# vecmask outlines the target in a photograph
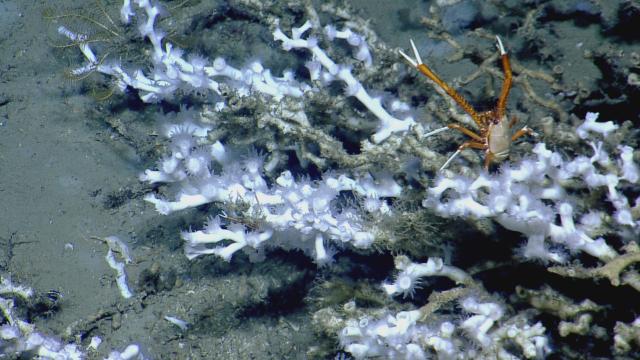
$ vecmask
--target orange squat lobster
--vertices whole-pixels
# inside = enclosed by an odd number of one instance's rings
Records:
[[[422,61],[413,40],[410,40],[415,60],[400,50],[400,54],[411,64],[443,90],[474,120],[479,129],[479,134],[458,124],[449,124],[445,127],[431,131],[424,136],[427,137],[449,129],[455,129],[472,138],[459,146],[457,150],[441,167],[440,171],[447,167],[456,156],[464,149],[471,148],[485,151],[484,167],[487,171],[491,163],[498,163],[508,158],[511,143],[525,134],[536,135],[533,131],[526,126],[511,135],[511,129],[517,120],[513,117],[509,123],[505,113],[506,105],[512,82],[512,72],[508,56],[499,37],[496,36],[498,49],[501,55],[504,77],[501,93],[495,109],[479,113],[455,90],[443,81],[426,65]]]

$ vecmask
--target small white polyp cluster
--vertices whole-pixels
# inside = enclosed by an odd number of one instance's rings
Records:
[[[13,284],[8,278],[0,277],[0,312],[4,320],[0,322],[0,341],[1,359],[5,356],[14,356],[18,359],[21,355],[27,358],[33,356],[39,359],[74,360],[87,359],[87,355],[76,342],[66,344],[56,337],[46,335],[37,331],[34,325],[19,318],[16,314],[14,301],[11,297],[18,297],[27,302],[33,296],[33,292],[30,288]],[[129,360],[134,359],[141,360],[145,359],[137,345],[131,344],[123,352],[115,351],[111,352],[107,360]],[[99,338],[95,338],[87,349],[95,350],[100,343]]]
[[[364,175],[351,178],[347,175],[327,176],[318,182],[296,181],[289,172],[282,173],[274,186],[268,187],[261,174],[262,168],[243,162],[235,166],[228,158],[222,143],[207,144],[204,138],[212,127],[187,118],[183,123],[167,127],[165,134],[170,140],[171,154],[160,160],[157,169],[147,170],[139,178],[150,183],[174,183],[177,194],[172,202],[150,194],[145,199],[153,204],[160,213],[165,214],[213,202],[229,202],[242,201],[250,206],[249,210],[260,217],[266,225],[257,230],[244,227],[245,231],[228,219],[212,220],[218,227],[212,225],[200,231],[184,233],[189,257],[210,253],[217,254],[227,260],[239,249],[258,248],[263,242],[284,247],[299,247],[312,254],[320,264],[330,261],[332,250],[326,247],[328,242],[347,243],[363,248],[370,246],[375,229],[364,229],[355,209],[333,210],[335,200],[341,192],[348,191],[363,197],[364,211],[382,213],[389,212],[389,206],[383,198],[397,196],[401,188],[390,175]],[[141,70],[128,71],[118,62],[105,61],[95,54],[86,37],[61,26],[57,31],[77,44],[88,63],[72,72],[77,75],[98,72],[114,78],[121,90],[128,88],[137,89],[144,103],[173,98],[177,90],[209,90],[219,96],[215,107],[218,111],[225,106],[219,87],[221,81],[240,96],[264,96],[273,101],[274,117],[283,98],[298,103],[297,110],[281,110],[303,125],[309,124],[303,105],[305,93],[321,91],[319,86],[338,80],[346,84],[347,94],[356,98],[382,123],[372,138],[375,143],[381,142],[394,133],[404,133],[413,126],[414,120],[410,116],[400,119],[393,116],[382,105],[381,99],[370,95],[352,73],[351,67],[334,61],[312,36],[301,38],[319,26],[308,21],[293,30],[290,39],[278,27],[273,33],[274,39],[281,42],[285,50],[308,49],[312,56],[307,65],[311,82],[307,84],[296,81],[292,71],[285,71],[282,77],[274,76],[258,62],[253,62],[241,69],[232,67],[220,56],[211,63],[202,57],[188,56],[165,39],[165,34],[156,28],[157,19],[165,12],[157,2],[150,0],[124,0],[120,13],[122,21],[127,24],[137,20],[139,34],[150,41],[152,70],[146,74]],[[364,37],[347,28],[338,30],[333,26],[327,26],[321,32],[330,42],[340,38],[353,47],[355,59],[369,68],[372,64],[372,56]],[[395,113],[407,114],[409,106],[399,101],[394,101],[388,108]],[[285,230],[296,230],[301,236],[281,236]],[[211,167],[216,163],[222,166],[223,172],[214,174]]]
[[[357,359],[373,358],[396,359],[428,359],[433,357],[434,352],[437,359],[501,359],[516,360],[522,358],[530,359],[541,358],[550,353],[550,349],[544,327],[540,322],[530,326],[524,317],[518,315],[504,320],[504,310],[501,304],[488,301],[482,301],[472,296],[461,299],[460,306],[467,316],[465,320],[458,316],[441,316],[437,322],[423,322],[421,310],[404,311],[396,314],[388,314],[378,319],[363,318],[347,320],[347,325],[338,334],[342,348]],[[513,350],[513,344],[518,350],[515,354],[507,349]]]
[[[606,199],[614,208],[613,219],[620,235],[630,237],[637,236],[640,230],[640,218],[634,217],[629,201],[622,191],[625,186],[639,183],[640,170],[633,160],[633,148],[622,145],[618,146],[618,160],[612,160],[601,142],[592,140],[588,142],[595,153],[590,157],[580,155],[572,159],[566,159],[560,153],[548,149],[544,143],[538,143],[533,150],[535,158],[527,158],[519,162],[504,166],[499,174],[482,173],[475,179],[459,176],[452,178],[442,177],[436,180],[435,186],[429,189],[427,198],[423,202],[423,206],[433,208],[442,215],[493,219],[506,228],[524,234],[528,240],[523,253],[525,257],[563,263],[567,257],[560,252],[549,250],[546,239],[573,252],[578,251],[585,252],[606,262],[618,254],[601,238],[594,239],[591,234],[600,233],[607,209],[581,208],[567,188],[597,190],[603,188],[606,192]],[[592,131],[605,134],[616,128],[612,123],[596,123],[597,114],[589,113],[580,128],[585,137]],[[640,206],[640,196],[634,200],[634,207]]]
[[[445,264],[441,258],[429,258],[427,262],[420,264],[411,262],[407,256],[397,256],[395,259],[395,268],[400,271],[397,275],[393,283],[387,283],[383,284],[383,288],[390,297],[401,293],[405,297],[409,296],[412,297],[415,290],[419,286],[420,278],[430,276],[444,276],[449,278],[457,284],[469,283],[470,279],[469,275],[459,268]]]
[[[282,42],[282,48],[288,51],[292,49],[306,49],[312,53],[312,60],[306,64],[312,80],[319,80],[323,83],[329,83],[335,80],[342,80],[346,86],[346,94],[354,97],[358,100],[381,121],[378,129],[371,138],[374,143],[380,143],[394,133],[405,133],[416,123],[410,115],[403,119],[399,119],[390,114],[383,106],[380,99],[372,97],[353,75],[350,66],[337,64],[326,53],[318,44],[318,39],[310,36],[305,39],[301,37],[314,26],[310,21],[306,21],[301,27],[291,29],[292,36],[288,37],[279,27],[273,32],[274,39]],[[330,26],[324,29],[329,39],[337,38],[346,38],[349,43],[358,47],[356,57],[368,66],[371,62],[369,51],[362,37],[352,32],[344,30],[340,33]],[[399,105],[398,109],[406,108]]]
[[[121,296],[126,299],[131,298],[133,294],[128,285],[125,264],[129,264],[133,261],[127,246],[123,241],[116,236],[109,236],[104,239],[109,248],[105,259],[110,268],[116,271],[116,283],[119,289]],[[123,258],[124,262],[117,261],[115,253],[119,254]]]
[[[419,310],[400,312],[394,315],[390,314],[381,319],[374,319],[362,318],[358,320],[353,319],[347,321],[347,326],[340,331],[339,336],[340,343],[343,348],[357,359],[377,357],[387,359],[424,359],[426,355],[420,344],[421,337],[430,330],[426,326],[416,324],[421,315]]]
[[[2,277],[0,280],[0,312],[4,318],[3,325],[0,326],[0,347],[4,354],[10,354],[18,356],[23,353],[32,352],[44,358],[67,359],[81,359],[82,353],[76,344],[65,344],[55,338],[46,336],[36,331],[35,326],[18,318],[14,305],[14,300],[9,296],[15,296],[27,301],[33,296],[33,292],[30,288],[15,285],[7,278]]]
[[[542,358],[551,352],[544,326],[539,322],[532,326],[527,323],[524,317],[516,316],[499,325],[495,325],[504,317],[504,310],[500,304],[489,302],[480,302],[471,296],[462,300],[460,304],[463,310],[472,315],[461,323],[460,327],[476,342],[484,349],[494,349],[490,351],[495,353],[495,359],[511,359],[515,360],[521,358],[507,351],[503,346],[509,342],[513,342],[519,347],[523,357],[528,359],[537,358]]]
[[[146,195],[145,200],[155,205],[158,212],[166,215],[173,212],[214,202],[232,204],[240,202],[248,207],[241,216],[255,217],[260,220],[257,228],[231,220],[227,215],[213,216],[202,230],[183,232],[182,236],[186,243],[186,254],[190,258],[205,254],[216,254],[228,262],[238,250],[245,249],[261,250],[263,243],[284,248],[296,248],[307,252],[319,263],[323,264],[331,261],[331,249],[327,247],[329,240],[339,245],[348,244],[360,248],[368,248],[374,240],[375,228],[365,228],[355,208],[336,209],[334,200],[338,198],[341,192],[350,192],[363,198],[363,211],[384,215],[391,211],[385,198],[396,197],[401,193],[401,187],[390,175],[382,173],[375,176],[368,174],[357,177],[350,177],[344,174],[327,174],[319,181],[296,180],[289,171],[282,172],[275,180],[275,184],[269,186],[263,174],[265,165],[261,154],[251,153],[241,158],[228,152],[222,143],[217,142],[212,145],[199,145],[206,132],[196,120],[185,120],[183,125],[167,126],[165,133],[169,139],[171,154],[160,161],[156,170],[147,170],[139,177],[142,181],[172,183],[176,193],[173,200],[161,198],[154,194]]]
[[[435,314],[430,312],[440,307],[435,297],[429,300],[435,302],[433,307],[426,306],[419,309],[400,312],[395,315],[388,313],[373,319],[366,315],[357,314],[358,319],[349,319],[338,335],[342,348],[358,359],[373,358],[396,359],[431,359],[434,352],[437,359],[507,359],[511,360],[541,358],[550,353],[550,349],[544,326],[540,323],[529,325],[527,317],[521,314],[506,318],[506,311],[500,303],[485,300],[486,296],[477,296],[473,290],[457,300],[463,313],[449,314]],[[440,258],[430,258],[425,264],[413,263],[405,256],[397,256],[395,260],[396,269],[400,271],[393,284],[382,284],[388,296],[412,294],[419,278],[430,276],[446,276],[458,284],[473,286],[473,279],[464,270],[444,264]],[[344,308],[355,313],[355,302]],[[513,354],[514,344],[518,350]]]
[[[58,33],[77,43],[88,63],[73,70],[72,74],[79,76],[92,72],[97,72],[113,77],[119,89],[123,91],[128,87],[139,90],[141,99],[145,102],[157,102],[163,99],[171,99],[178,89],[189,90],[210,90],[221,97],[220,82],[224,82],[243,96],[259,93],[272,97],[277,103],[286,97],[293,98],[302,98],[306,92],[319,90],[313,86],[296,81],[291,70],[284,71],[282,77],[273,76],[270,71],[256,61],[241,69],[230,66],[223,57],[218,57],[209,66],[209,60],[199,56],[185,56],[184,51],[175,47],[172,43],[166,41],[164,32],[155,28],[156,19],[164,13],[162,7],[153,0],[137,0],[133,1],[144,14],[137,14],[130,0],[125,0],[121,9],[121,19],[126,25],[131,22],[132,17],[137,16],[140,24],[138,28],[140,35],[148,39],[153,47],[151,58],[153,67],[150,74],[146,74],[141,70],[128,71],[118,62],[100,60],[91,47],[85,35],[74,32],[63,26],[58,27]],[[342,80],[346,85],[347,95],[356,97],[381,122],[377,132],[371,136],[374,143],[380,143],[394,133],[405,133],[416,123],[410,115],[401,120],[393,116],[383,107],[380,99],[369,95],[360,82],[352,75],[350,66],[335,63],[318,44],[318,40],[312,36],[302,40],[302,35],[315,26],[308,20],[301,27],[292,29],[292,38],[287,37],[278,27],[273,34],[275,40],[281,41],[284,49],[303,48],[308,49],[312,54],[312,60],[307,63],[311,81],[325,85],[335,80]],[[330,24],[323,29],[327,40],[342,39],[355,48],[354,57],[368,67],[372,65],[372,57],[364,37],[347,28],[338,30]],[[409,106],[397,100],[392,103],[391,110],[400,113],[407,113]],[[220,109],[224,107],[224,99],[220,99],[215,108]],[[297,114],[301,118],[305,118],[304,114]]]
[[[128,87],[139,90],[141,99],[145,102],[155,102],[165,99],[171,99],[178,89],[191,90],[209,90],[219,95],[219,81],[223,79],[241,94],[253,92],[263,93],[279,100],[286,96],[293,97],[300,97],[311,88],[294,80],[292,71],[286,71],[282,77],[272,76],[269,70],[262,67],[259,63],[255,62],[242,69],[233,68],[222,58],[218,58],[210,65],[207,59],[197,56],[185,56],[184,51],[165,40],[165,33],[155,28],[155,21],[165,12],[157,2],[148,0],[137,0],[133,1],[144,14],[137,15],[130,1],[125,0],[121,9],[121,20],[126,24],[130,23],[132,17],[137,16],[140,24],[138,30],[141,36],[147,38],[153,46],[151,58],[153,66],[150,74],[145,74],[142,70],[126,71],[119,62],[99,60],[83,34],[77,34],[63,26],[58,27],[58,33],[77,43],[88,63],[72,71],[73,74],[78,76],[95,71],[113,77],[119,89],[124,91]]]

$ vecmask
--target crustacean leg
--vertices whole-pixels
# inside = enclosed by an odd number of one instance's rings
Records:
[[[536,137],[538,136],[538,133],[537,133],[527,126],[526,125],[514,133],[511,137],[511,142],[512,142],[525,135]],[[517,117],[513,116],[509,124],[509,128],[512,128],[517,122]]]
[[[494,154],[488,151],[487,151],[485,155],[484,164],[484,166],[483,164],[485,170],[488,171],[490,165],[493,161],[495,156]]]
[[[455,90],[437,76],[428,66],[423,63],[415,44],[412,39],[409,39],[414,53],[415,59],[409,56],[400,50],[400,54],[413,66],[424,75],[433,81],[438,86],[442,89],[472,118],[479,128],[485,128],[486,125],[474,108]]]
[[[484,139],[479,135],[472,131],[458,124],[449,124],[448,123],[447,128],[457,130],[465,134],[480,143],[484,143]]]
[[[535,136],[539,135],[537,133],[530,128],[526,126],[524,126],[524,127],[517,131],[511,136],[511,140],[512,142],[525,135]]]
[[[504,75],[504,79],[500,96],[498,100],[496,111],[496,118],[501,119],[504,117],[508,98],[512,83],[512,72],[509,59],[499,36],[496,36],[497,42],[497,47],[499,51],[501,58],[503,69]]]
[[[447,160],[441,167],[438,171],[441,171],[447,167],[454,159],[456,157],[465,149],[468,148],[472,148],[481,150],[486,149],[486,145],[483,143],[471,140],[469,140],[460,145],[453,155],[450,156]]]

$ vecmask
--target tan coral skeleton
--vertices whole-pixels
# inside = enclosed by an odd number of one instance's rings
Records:
[[[509,155],[511,143],[525,134],[536,135],[527,125],[511,135],[511,129],[517,120],[514,116],[509,123],[505,113],[508,98],[512,83],[512,73],[509,59],[500,38],[496,36],[498,49],[501,57],[504,75],[504,79],[501,92],[495,109],[483,112],[478,112],[455,90],[442,80],[428,67],[422,61],[413,40],[409,40],[416,58],[412,58],[400,50],[400,54],[414,67],[420,72],[431,80],[453,99],[473,120],[478,128],[478,133],[468,129],[459,124],[453,123],[425,134],[425,138],[449,129],[455,129],[472,138],[460,145],[456,151],[441,167],[440,171],[447,167],[455,157],[467,148],[471,148],[485,151],[484,167],[488,170],[491,163],[497,163],[505,160]]]

